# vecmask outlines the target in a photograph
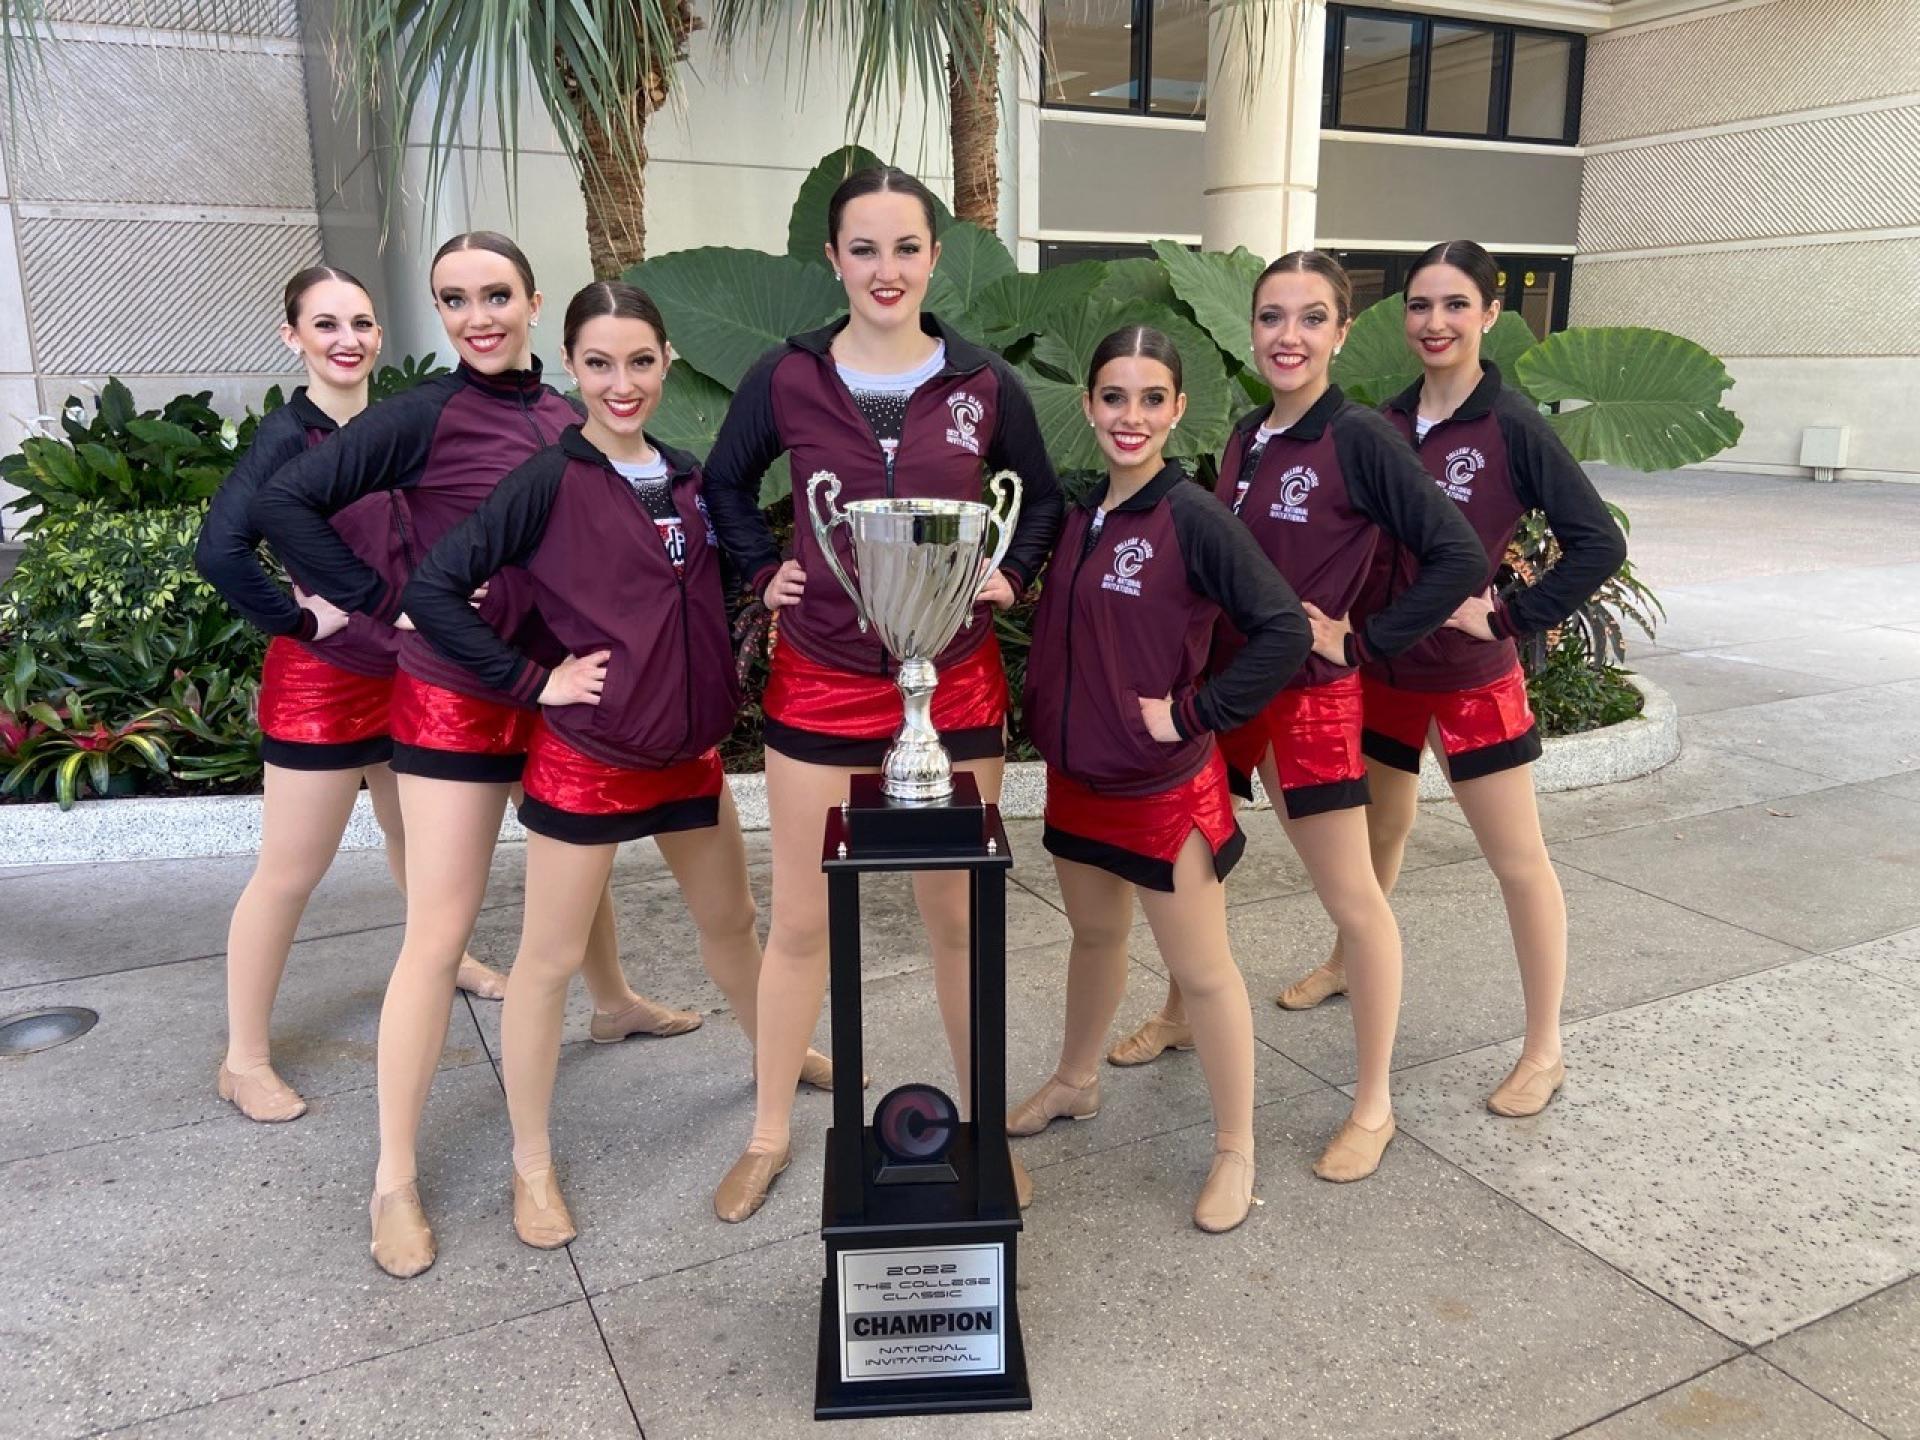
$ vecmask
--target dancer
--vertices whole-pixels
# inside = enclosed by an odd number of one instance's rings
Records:
[[[1250,798],[1250,775],[1257,767],[1278,818],[1337,929],[1349,964],[1357,1069],[1352,1112],[1313,1167],[1326,1181],[1351,1182],[1372,1174],[1394,1133],[1389,1076],[1400,999],[1401,947],[1396,922],[1370,861],[1364,810],[1369,795],[1362,756],[1360,662],[1398,655],[1443,623],[1484,578],[1484,555],[1465,520],[1429,480],[1410,448],[1379,416],[1344,399],[1327,372],[1351,325],[1351,285],[1342,266],[1322,251],[1293,252],[1270,264],[1255,287],[1252,330],[1254,355],[1273,398],[1237,423],[1222,460],[1218,491],[1300,595],[1314,630],[1314,654],[1259,717],[1220,741],[1238,793]],[[1356,626],[1347,614],[1362,589],[1375,546],[1385,537],[1413,555],[1418,573],[1391,601]],[[1160,1012],[1109,1054],[1114,1063],[1137,1063],[1191,1039],[1176,979]],[[1234,637],[1225,634],[1219,654],[1231,655]]]
[[[508,237],[482,231],[455,236],[436,252],[430,273],[433,298],[459,361],[458,368],[372,408],[336,440],[287,464],[256,496],[251,514],[278,550],[333,604],[411,629],[401,610],[401,587],[361,562],[328,524],[328,517],[377,490],[398,491],[413,563],[482,502],[508,470],[554,442],[579,416],[543,381],[529,338],[542,302],[526,257]],[[534,723],[531,697],[489,689],[413,635],[402,641],[392,707],[393,763],[407,829],[435,840],[408,848],[406,933],[382,1009],[378,1063],[381,1145],[371,1209],[374,1258],[388,1272],[404,1279],[430,1267],[436,1250],[415,1185],[418,1124],[445,1040],[453,970],[480,908],[509,787],[519,781]],[[603,889],[593,916],[585,971],[595,1007],[592,1038],[611,1041],[632,1033],[678,1034],[699,1025],[698,1015],[668,1010],[631,992],[619,967],[610,892]],[[502,634],[552,640],[536,627],[524,575],[508,571],[477,598],[480,616]]]
[[[716,1214],[732,1222],[752,1216],[789,1160],[793,1087],[824,996],[827,972],[826,884],[818,855],[825,813],[846,799],[851,775],[877,770],[903,715],[893,665],[876,637],[857,628],[853,607],[818,555],[818,543],[805,517],[795,527],[797,557],[783,563],[757,499],[761,476],[781,453],[788,454],[797,488],[820,469],[840,477],[842,501],[894,495],[978,501],[986,472],[1010,467],[1022,477],[1025,499],[1002,569],[986,577],[971,621],[939,657],[933,719],[958,770],[972,772],[986,801],[997,802],[1004,763],[1006,684],[988,607],[1009,607],[1045,559],[1063,504],[1025,389],[1010,367],[921,310],[938,252],[933,197],[920,182],[896,168],[869,168],[847,178],[830,197],[825,252],[848,296],[849,315],[825,329],[793,337],[763,357],[742,380],[708,461],[706,494],[722,542],[777,621],[771,675],[764,698],[767,785],[772,835],[772,914],[759,995],[758,1097],[753,1137],[715,1196]],[[962,1097],[968,1093],[968,887],[964,874],[917,873],[913,890],[931,942],[939,1004]]]
[[[1369,787],[1368,828],[1375,870],[1383,890],[1392,891],[1416,814],[1422,745],[1432,748],[1501,888],[1521,976],[1527,1018],[1522,1054],[1486,1103],[1496,1115],[1526,1117],[1543,1109],[1565,1080],[1558,1021],[1566,974],[1567,928],[1564,898],[1542,836],[1530,767],[1542,751],[1513,638],[1557,626],[1594,595],[1626,560],[1626,540],[1596,490],[1534,404],[1504,387],[1498,368],[1480,358],[1481,342],[1499,315],[1497,263],[1474,241],[1452,241],[1428,249],[1410,268],[1404,290],[1406,340],[1424,365],[1424,377],[1384,406],[1385,417],[1413,443],[1434,481],[1464,513],[1484,546],[1483,593],[1465,599],[1445,626],[1392,660],[1369,659],[1362,668]],[[1491,586],[1522,517],[1542,510],[1562,554],[1535,582],[1494,597]],[[1279,1004],[1303,1010],[1347,989],[1344,955],[1337,942],[1329,960],[1282,993]],[[1415,562],[1400,547],[1381,549],[1359,611],[1376,609],[1411,580]]]
[[[1057,1117],[1088,1118],[1099,1109],[1099,1050],[1124,994],[1135,889],[1169,970],[1182,984],[1213,1102],[1216,1155],[1193,1211],[1193,1224],[1210,1233],[1234,1229],[1248,1215],[1254,1178],[1252,1028],[1245,985],[1229,951],[1223,881],[1244,848],[1214,732],[1244,723],[1260,712],[1307,655],[1313,638],[1297,600],[1245,528],[1161,452],[1186,407],[1180,355],[1164,333],[1132,325],[1105,337],[1092,356],[1083,404],[1110,473],[1065,519],[1037,613],[1024,698],[1027,731],[1047,762],[1045,847],[1053,856],[1072,933],[1061,1057],[1053,1076],[1006,1118],[1010,1135],[1036,1135]],[[1223,611],[1246,639],[1232,663],[1198,687],[1215,623]]]
[[[528,833],[526,898],[521,945],[510,976],[502,1027],[505,1080],[512,1128],[515,1230],[526,1244],[547,1249],[571,1241],[576,1231],[554,1176],[548,1127],[567,986],[583,962],[591,917],[620,842],[651,835],[665,857],[699,931],[702,957],[752,1043],[760,956],[743,836],[715,746],[731,731],[739,703],[717,543],[708,526],[697,461],[648,437],[644,423],[658,404],[669,369],[666,327],[650,297],[625,283],[595,282],[575,295],[565,316],[563,350],[588,418],[508,476],[472,515],[438,544],[407,586],[406,609],[428,641],[493,689],[536,696],[542,709],[531,739],[519,814]],[[499,637],[465,602],[469,592],[510,564],[528,571],[537,605],[570,656],[548,668]]]
[[[258,699],[264,773],[261,852],[234,910],[227,945],[228,1047],[217,1077],[217,1092],[250,1120],[283,1123],[306,1113],[306,1102],[272,1067],[271,1012],[295,933],[313,891],[332,864],[363,780],[371,795],[394,881],[405,891],[404,838],[393,775],[387,713],[399,636],[386,624],[341,610],[297,586],[291,595],[265,570],[248,508],[260,485],[293,457],[325,439],[363,410],[382,334],[366,287],[343,269],[314,265],[295,274],[284,287],[281,338],[302,360],[308,381],[259,423],[251,443],[212,500],[196,546],[195,566],[241,616],[270,637]],[[405,561],[394,497],[380,494],[339,512],[331,523],[357,555],[389,579],[404,578]],[[505,978],[464,954],[455,980],[459,988],[490,1000],[504,995]]]

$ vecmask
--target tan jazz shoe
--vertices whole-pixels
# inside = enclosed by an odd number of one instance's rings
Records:
[[[1055,1074],[1038,1091],[1008,1113],[1006,1124],[1007,1134],[1015,1136],[1030,1136],[1042,1132],[1056,1118],[1087,1120],[1097,1115],[1100,1105],[1098,1076],[1084,1087],[1075,1087]]]
[[[1034,1187],[1030,1174],[1016,1155],[1010,1155],[1012,1176],[1018,1210],[1024,1211],[1032,1204],[1034,1196]]]
[[[1215,1153],[1209,1174],[1194,1207],[1193,1224],[1206,1233],[1223,1233],[1237,1228],[1248,1216],[1253,1200],[1254,1165],[1251,1158],[1238,1151],[1222,1150]]]
[[[590,1039],[596,1043],[606,1044],[617,1043],[636,1034],[658,1037],[670,1037],[690,1032],[703,1025],[703,1018],[698,1012],[672,1009],[640,995],[624,1009],[612,1012],[595,1012],[590,1021]]]
[[[1348,986],[1343,966],[1337,967],[1329,960],[1290,986],[1277,997],[1276,1004],[1289,1011],[1300,1011],[1314,1008],[1333,995],[1347,994]]]
[[[1532,1116],[1541,1113],[1563,1084],[1566,1077],[1564,1062],[1558,1059],[1550,1066],[1544,1066],[1523,1056],[1487,1100],[1487,1108],[1497,1115],[1513,1118]]]
[[[1376,1171],[1386,1148],[1398,1131],[1392,1115],[1377,1129],[1367,1129],[1348,1118],[1312,1168],[1320,1179],[1338,1183],[1348,1183],[1366,1178]]]
[[[217,1085],[220,1098],[231,1103],[250,1120],[262,1123],[281,1123],[293,1120],[305,1114],[308,1107],[303,1098],[280,1078],[268,1064],[236,1074],[223,1063],[218,1070]]]
[[[506,991],[506,976],[477,960],[469,954],[463,954],[456,976],[456,988],[477,998],[492,1001],[503,1001]]]
[[[397,1278],[409,1278],[419,1275],[432,1266],[436,1257],[436,1245],[422,1207],[416,1184],[409,1184],[386,1194],[375,1193],[370,1202],[373,1258],[383,1271]]]
[[[1106,1057],[1109,1064],[1121,1067],[1144,1065],[1156,1059],[1166,1050],[1191,1051],[1196,1047],[1190,1025],[1170,1021],[1157,1014],[1149,1018],[1135,1031],[1112,1047]]]
[[[747,1220],[763,1205],[773,1182],[790,1164],[791,1150],[789,1145],[776,1153],[748,1150],[738,1159],[717,1188],[714,1198],[715,1214],[723,1221],[734,1224]]]
[[[522,1242],[531,1247],[541,1249],[557,1249],[569,1243],[577,1236],[577,1229],[559,1189],[554,1171],[550,1166],[524,1178],[516,1169],[512,1178],[512,1190],[515,1231]]]

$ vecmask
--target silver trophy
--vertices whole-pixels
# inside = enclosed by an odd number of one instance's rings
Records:
[[[897,498],[836,504],[841,482],[835,473],[819,470],[807,483],[807,511],[828,565],[853,602],[862,633],[871,626],[899,665],[897,681],[904,703],[904,721],[883,761],[881,789],[892,800],[923,803],[941,802],[953,795],[952,764],[932,724],[931,701],[938,680],[933,661],[963,624],[971,626],[974,600],[986,576],[999,567],[1011,540],[1021,498],[1021,482],[1013,471],[1002,471],[989,481],[987,489],[999,503]],[[849,530],[857,582],[849,577],[833,545],[833,530],[842,525]]]

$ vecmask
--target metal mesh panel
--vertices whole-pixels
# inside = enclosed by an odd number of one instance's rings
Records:
[[[52,0],[48,7],[50,18],[57,21],[240,35],[298,38],[299,16],[295,0]]]

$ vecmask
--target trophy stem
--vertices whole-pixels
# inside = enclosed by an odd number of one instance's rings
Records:
[[[927,658],[903,660],[896,678],[904,706],[904,721],[882,763],[882,792],[895,801],[926,803],[948,800],[953,792],[951,762],[932,723],[931,702],[938,681],[934,665]]]

